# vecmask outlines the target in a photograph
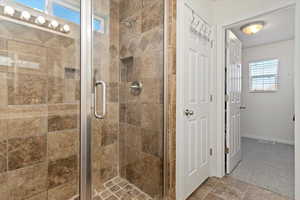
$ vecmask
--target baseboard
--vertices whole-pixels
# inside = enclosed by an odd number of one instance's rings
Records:
[[[294,141],[283,140],[279,139],[272,139],[258,136],[254,135],[246,135],[248,134],[244,135],[246,134],[242,135],[242,137],[247,138],[259,140],[263,140],[273,142],[285,144],[294,145]]]

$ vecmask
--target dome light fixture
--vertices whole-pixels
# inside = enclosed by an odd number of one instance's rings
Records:
[[[265,22],[261,21],[257,21],[255,22],[249,23],[245,25],[243,25],[240,29],[244,34],[249,35],[253,35],[257,33],[263,29],[265,25]]]

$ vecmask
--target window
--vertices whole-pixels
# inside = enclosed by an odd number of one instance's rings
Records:
[[[80,12],[72,9],[70,9],[55,3],[53,3],[53,15],[58,17],[72,22],[78,24],[80,24]]]
[[[48,3],[52,5],[48,7],[50,8],[52,7],[52,10],[47,10],[48,12],[54,14],[52,15],[68,21],[72,22],[76,24],[80,24],[80,11],[72,6],[68,6],[65,2],[62,6],[59,2],[59,0],[48,0]],[[15,0],[15,2],[19,3],[32,8],[37,9],[44,12],[46,11],[46,0]],[[94,30],[98,32],[103,33],[105,32],[105,26],[104,19],[100,17],[95,17],[94,21],[93,19],[93,24]]]
[[[278,88],[278,69],[279,61],[278,59],[274,59],[272,60],[268,60],[256,62],[249,63],[249,68],[250,92],[255,92],[272,91],[276,91]]]
[[[94,18],[93,27],[95,31],[96,29],[96,31],[101,33],[105,33],[105,26],[104,19],[102,18],[96,18],[95,20]]]
[[[46,6],[45,0],[15,0],[15,2],[19,3],[31,8],[37,9],[41,11],[45,11],[45,6],[46,8],[45,4]]]
[[[58,17],[72,22],[78,24],[80,24],[80,12],[76,10],[62,6],[62,5],[55,3],[53,3],[53,15]],[[93,20],[93,24],[94,30],[95,30],[99,32],[104,33],[104,20],[101,18],[97,18]]]

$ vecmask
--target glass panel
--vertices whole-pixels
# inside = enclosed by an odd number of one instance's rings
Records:
[[[0,185],[6,189],[1,191],[1,199],[5,200],[12,199],[36,199],[41,200],[59,199],[66,200],[78,196],[79,147],[80,87],[80,29],[79,25],[70,24],[70,33],[64,33],[58,30],[51,30],[47,26],[30,24],[25,21],[18,20],[18,17],[13,17],[9,20],[1,19],[0,24],[0,145]],[[56,19],[60,24],[65,24],[65,21],[38,11],[32,8],[30,12],[33,17],[43,15],[47,20]],[[12,1],[2,1],[0,15],[2,15],[3,5],[10,5],[18,11],[29,9],[21,4],[16,4]],[[17,1],[33,7],[44,5],[44,1],[34,1]],[[80,3],[77,0],[72,3]]]
[[[46,6],[45,0],[13,0],[16,2],[24,5],[31,8],[37,9],[43,11],[45,10],[45,4]]]
[[[80,24],[80,12],[69,8],[67,8],[61,5],[54,3],[53,4],[53,15],[63,19],[65,19],[74,23],[79,24]]]
[[[94,31],[93,40],[93,69],[95,81],[104,80],[108,86],[107,93],[107,114],[104,120],[93,118],[92,127],[92,161],[92,175],[94,196],[99,196],[103,198],[140,199],[162,198],[163,190],[163,132],[164,128],[163,119],[163,60],[164,6],[164,0],[144,1],[118,0],[93,0],[93,9],[95,18],[101,16],[104,20],[105,28],[104,35]],[[102,88],[99,87],[97,99],[98,112],[102,114]]]
[[[93,27],[94,26],[93,28],[95,28],[93,29],[101,33],[104,33],[105,29],[105,25],[104,21],[106,20],[103,19],[94,19]]]
[[[61,18],[74,23],[76,24],[80,24],[80,12],[76,10],[65,7],[59,4],[53,3],[53,15]],[[101,33],[104,33],[104,28],[105,24],[104,23],[104,19],[100,18],[96,19],[94,19],[93,24],[94,31],[95,30]]]

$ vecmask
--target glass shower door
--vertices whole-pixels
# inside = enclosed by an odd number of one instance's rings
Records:
[[[161,199],[163,195],[163,138],[164,131],[163,114],[163,103],[164,52],[164,0],[158,0],[148,1],[144,0],[93,0],[92,6],[93,10],[92,69],[92,78],[94,106],[91,128],[91,152],[92,194],[95,199]],[[95,114],[104,116],[96,117]]]
[[[0,199],[29,200],[62,200],[73,199],[78,196],[79,186],[79,123],[80,113],[79,109],[80,99],[80,0],[63,1],[39,0],[30,1],[24,0],[1,0],[0,5]]]

